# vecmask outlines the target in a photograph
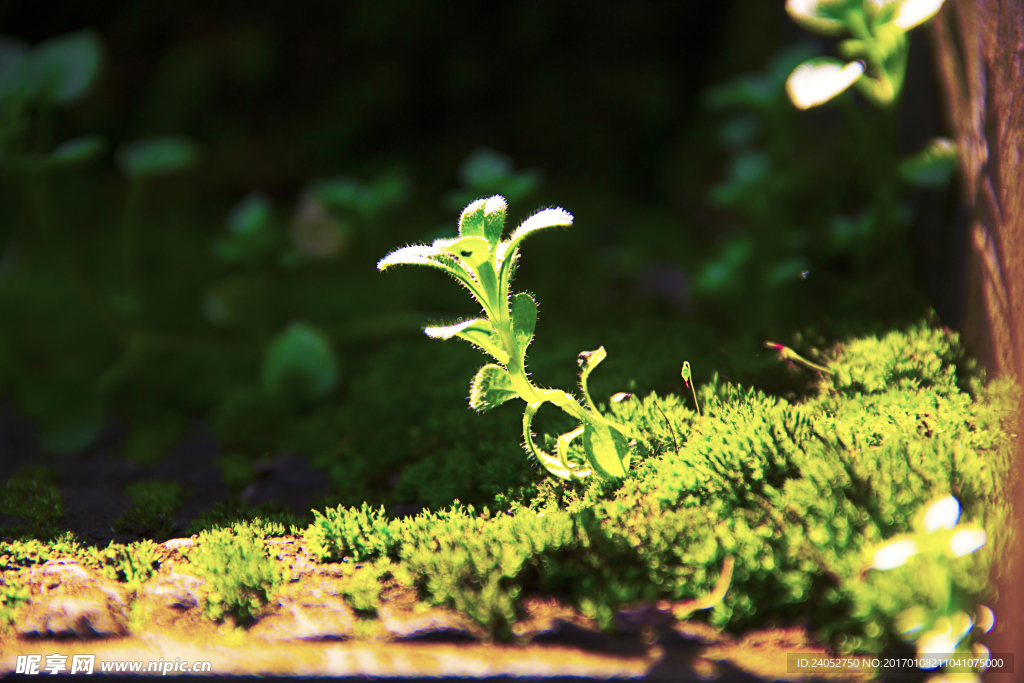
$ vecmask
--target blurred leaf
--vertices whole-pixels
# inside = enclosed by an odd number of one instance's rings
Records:
[[[507,155],[485,147],[481,147],[476,150],[460,165],[458,176],[464,189],[450,193],[446,198],[446,203],[453,208],[462,207],[481,196],[501,195],[511,202],[518,201],[536,190],[542,182],[544,176],[540,171],[534,170],[515,172],[513,162]]]
[[[363,213],[372,218],[388,208],[402,202],[407,196],[409,189],[408,179],[402,174],[396,172],[381,176],[364,190],[362,207]]]
[[[463,186],[474,188],[499,178],[505,177],[511,174],[514,168],[511,158],[502,153],[486,147],[480,147],[462,162],[459,168],[458,177]]]
[[[361,184],[357,179],[349,177],[341,177],[316,181],[310,189],[314,196],[330,208],[346,210],[356,210],[361,203],[363,190]]]
[[[184,171],[194,166],[198,159],[198,148],[195,143],[185,138],[173,137],[154,137],[123,145],[117,150],[117,163],[124,174],[133,179],[159,176]]]
[[[92,161],[103,153],[106,148],[106,140],[100,136],[94,135],[86,135],[66,141],[53,150],[50,155],[51,159],[55,164],[63,166],[72,166]]]
[[[29,416],[40,424],[40,443],[44,451],[59,455],[64,455],[79,451],[93,444],[103,430],[105,419],[105,405],[89,383],[63,378],[49,379],[35,379],[17,394],[17,405]]]
[[[770,285],[776,285],[795,280],[801,279],[810,266],[809,262],[806,258],[797,256],[780,261],[769,268],[765,274],[765,282]]]
[[[241,491],[256,478],[252,460],[241,453],[234,451],[219,456],[214,463],[221,470],[222,480],[226,486],[234,491]]]
[[[0,37],[0,99],[16,91],[21,81],[21,64],[29,49],[25,43],[14,38]]]
[[[408,178],[398,172],[390,172],[379,177],[370,184],[364,184],[352,177],[341,177],[321,180],[312,184],[310,191],[313,196],[329,209],[356,212],[367,218],[372,219],[388,208],[401,202],[406,198],[409,188]]]
[[[925,186],[943,186],[947,184],[956,170],[959,162],[956,143],[947,138],[934,138],[922,150],[915,154],[902,160],[899,165],[899,175],[906,181],[916,185]]]
[[[291,240],[297,252],[303,257],[314,260],[327,260],[339,257],[345,252],[351,239],[351,232],[346,223],[335,217],[318,198],[316,194],[309,192],[303,194],[295,213],[290,230]]]
[[[752,114],[739,114],[728,119],[719,126],[719,139],[722,145],[729,148],[742,148],[752,143],[760,133],[762,127],[760,119]]]
[[[226,221],[229,232],[233,234],[242,235],[254,234],[268,228],[271,212],[271,204],[269,199],[263,192],[252,192],[237,204],[230,212]]]
[[[288,399],[309,400],[325,395],[335,387],[339,373],[338,364],[327,335],[309,324],[297,321],[292,323],[270,343],[263,362],[262,383],[267,392],[275,396]]]
[[[236,327],[257,318],[262,310],[268,294],[268,288],[265,282],[257,276],[247,275],[234,275],[215,282],[206,293],[202,305],[204,315],[211,324],[220,327]]]
[[[0,71],[7,72],[0,75],[0,96],[18,93],[30,99],[43,99],[58,104],[69,104],[81,98],[95,82],[102,64],[103,50],[98,36],[90,29],[46,40],[26,53],[16,44],[5,41],[7,46],[0,58]]]
[[[725,246],[721,257],[705,266],[697,277],[695,284],[698,290],[709,293],[729,288],[739,283],[742,268],[753,254],[754,249],[753,244],[748,238],[739,238],[731,241]]]
[[[124,455],[136,463],[145,465],[157,462],[164,456],[166,452],[180,440],[185,432],[185,423],[181,416],[175,413],[165,412],[142,419],[132,421],[129,434],[123,448]]]

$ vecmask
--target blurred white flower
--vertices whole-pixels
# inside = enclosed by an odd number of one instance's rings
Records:
[[[951,529],[955,527],[959,520],[961,508],[959,501],[951,495],[947,495],[932,502],[925,511],[923,519],[923,525],[925,533],[931,533],[940,529]]]
[[[893,569],[903,565],[918,552],[918,545],[913,539],[907,538],[890,541],[874,552],[871,568],[883,570]]]
[[[908,31],[933,17],[941,8],[944,0],[866,0],[870,8],[870,13],[876,16],[884,9],[896,5],[895,10],[890,19],[891,23],[904,31]]]
[[[864,72],[864,64],[860,62],[851,62],[844,65],[838,60],[830,58],[818,58],[806,62],[796,67],[787,80],[785,85],[788,96],[797,108],[804,109],[823,104],[849,88]]]
[[[787,0],[786,5],[787,12],[794,21],[809,30],[823,34],[839,34],[846,28],[844,22],[827,12],[829,4],[835,4],[835,0],[830,3],[826,0]]]
[[[950,550],[954,557],[960,557],[974,552],[981,548],[987,541],[987,537],[984,530],[976,528],[962,528],[954,532],[950,539],[949,544]]]
[[[892,23],[906,32],[930,19],[940,10],[944,0],[902,0]]]
[[[917,642],[917,653],[919,657],[930,659],[936,666],[918,668],[935,668],[942,665],[955,653],[960,642],[970,630],[973,624],[972,618],[962,612],[958,612],[951,618],[942,618],[937,620],[933,628],[922,635]]]
[[[986,634],[990,632],[994,626],[996,620],[994,612],[988,607],[984,605],[978,605],[977,612],[976,625],[982,632]]]
[[[896,615],[895,620],[895,625],[897,629],[904,638],[912,641],[924,628],[929,615],[923,607],[916,605],[905,610]]]

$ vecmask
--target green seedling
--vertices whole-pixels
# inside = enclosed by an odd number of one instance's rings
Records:
[[[526,351],[534,336],[537,317],[537,303],[529,293],[521,292],[511,296],[510,287],[521,243],[527,236],[546,228],[572,225],[573,216],[561,208],[545,209],[528,218],[505,240],[501,239],[508,205],[502,196],[474,201],[460,215],[458,237],[437,239],[430,245],[412,245],[394,251],[378,263],[379,271],[400,264],[426,265],[444,271],[459,281],[482,307],[486,317],[472,319],[445,326],[427,327],[424,333],[435,339],[462,338],[493,357],[498,362],[485,365],[475,374],[470,387],[470,406],[477,411],[489,410],[517,396],[527,403],[522,422],[525,447],[551,474],[566,480],[580,480],[594,473],[602,478],[611,479],[625,477],[631,455],[630,430],[600,413],[587,390],[587,377],[606,356],[604,347],[579,354],[580,382],[584,403],[565,391],[536,387],[526,373]],[[556,455],[547,454],[535,444],[531,430],[533,417],[544,403],[553,403],[579,422],[581,426],[557,438]],[[569,445],[581,435],[586,463],[573,462],[569,457]]]
[[[824,103],[853,86],[877,106],[888,107],[898,101],[904,82],[909,46],[908,32],[937,14],[944,0],[787,0],[786,7],[791,17],[804,28],[825,35],[851,34],[850,38],[839,43],[839,53],[849,61],[845,64],[836,58],[820,57],[805,62],[794,70],[787,81],[786,89],[797,108],[805,109]]]

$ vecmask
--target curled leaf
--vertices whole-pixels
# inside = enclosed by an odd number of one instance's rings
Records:
[[[556,443],[556,450],[559,460],[564,467],[570,470],[573,469],[568,460],[568,448],[571,442],[577,437],[583,433],[585,427],[582,425],[575,429],[559,437]]]
[[[482,237],[484,234],[484,209],[487,199],[479,199],[466,206],[459,218],[459,233],[460,237]]]
[[[625,477],[630,463],[631,451],[629,443],[619,431],[604,421],[591,420],[586,423],[583,435],[583,442],[588,461],[592,468],[604,479],[615,479]]]
[[[587,382],[590,372],[606,358],[607,354],[603,346],[593,351],[586,352],[581,352],[578,356],[578,362],[582,369],[580,375],[580,386],[586,400],[591,409],[596,411],[597,409],[589,393]]]
[[[676,619],[686,619],[692,612],[711,608],[721,602],[729,588],[733,574],[734,564],[734,556],[729,555],[724,558],[721,573],[712,592],[705,596],[677,604],[671,609]]]

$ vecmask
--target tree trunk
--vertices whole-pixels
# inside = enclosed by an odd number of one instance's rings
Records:
[[[949,123],[960,149],[963,197],[970,219],[969,283],[962,337],[969,350],[974,353],[992,376],[1010,375],[1024,381],[1024,168],[1024,0],[948,0],[934,22],[932,34]],[[1023,657],[1016,666],[1024,670],[1024,567],[1020,523],[1013,522],[1018,533],[1012,558],[998,559],[995,580],[1000,594],[996,606],[998,624],[988,642],[991,652],[1015,653]],[[1019,520],[1024,510],[1024,488],[1018,473],[1012,481],[1014,520]],[[1024,464],[1024,444],[1018,443],[1017,468]],[[1024,406],[1022,402],[1017,430],[1024,425]]]

